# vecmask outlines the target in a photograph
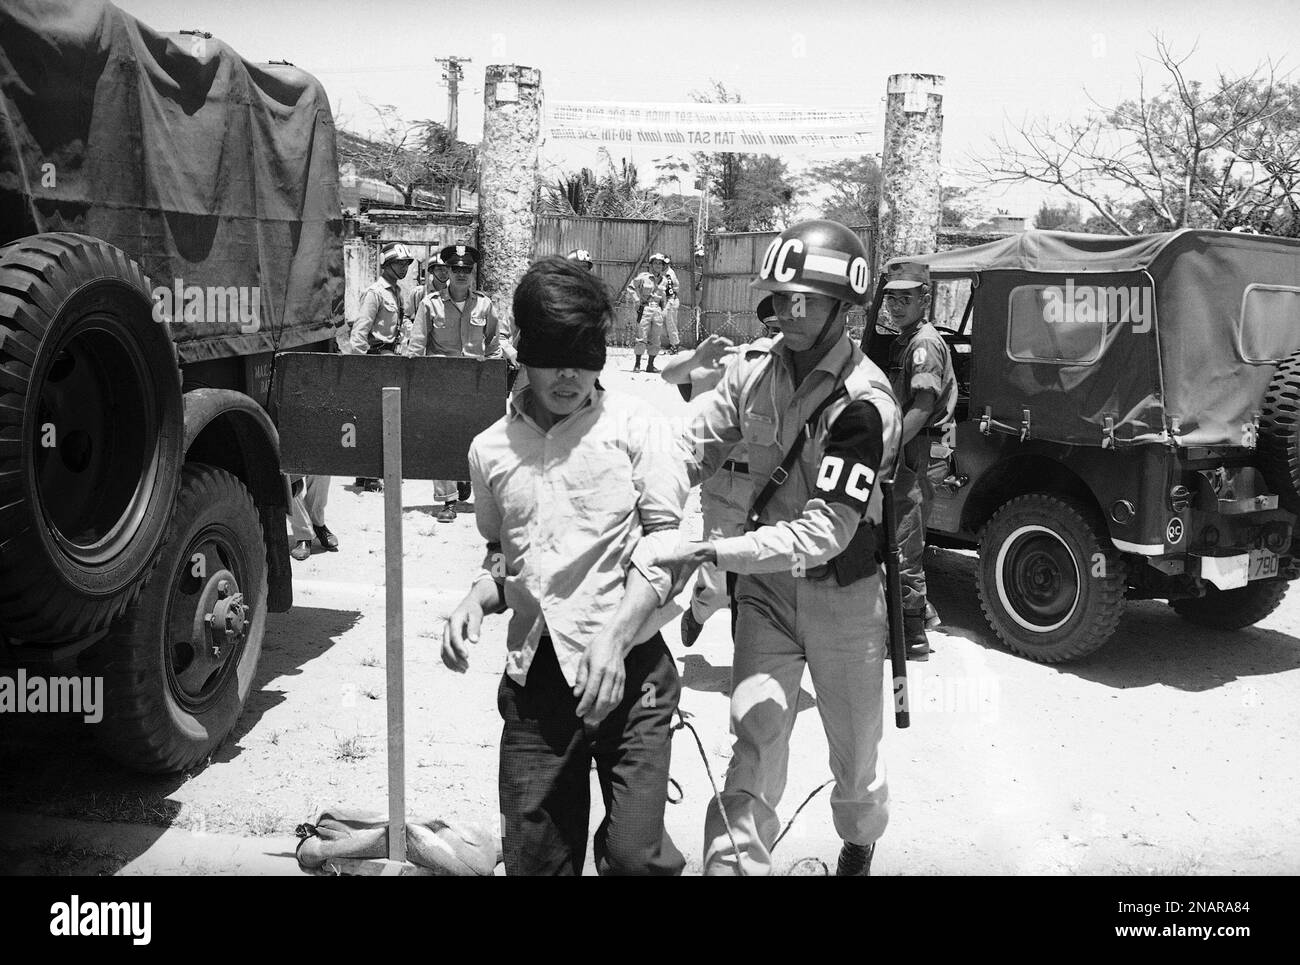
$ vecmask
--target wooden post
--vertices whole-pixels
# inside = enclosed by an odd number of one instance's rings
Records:
[[[386,668],[387,685],[389,861],[406,862],[404,748],[403,583],[402,507],[402,461],[401,388],[385,386],[382,391],[385,528]]]

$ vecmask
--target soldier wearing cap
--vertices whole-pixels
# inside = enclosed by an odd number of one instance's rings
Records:
[[[641,372],[641,359],[648,346],[649,358],[645,371],[649,373],[658,373],[653,360],[659,350],[666,310],[670,299],[676,294],[670,278],[665,274],[667,259],[663,253],[655,252],[649,259],[649,271],[639,274],[629,285],[628,290],[632,295],[637,312],[637,336],[634,347],[635,359],[633,372]]]
[[[397,354],[407,311],[408,294],[401,284],[415,258],[404,244],[393,243],[383,246],[380,257],[380,278],[362,293],[359,316],[352,326],[349,341],[350,354]]]
[[[439,262],[449,269],[449,281],[445,292],[434,290],[427,292],[419,302],[404,353],[408,357],[427,355],[486,358],[504,358],[512,368],[516,366],[516,350],[510,338],[509,327],[498,318],[489,295],[471,288],[471,276],[480,258],[477,250],[469,245],[458,244],[445,247],[439,252]],[[456,501],[466,489],[455,480],[435,480],[435,498],[445,503],[435,518],[441,522],[453,522],[456,518]]]
[[[949,347],[927,318],[931,299],[929,266],[914,262],[901,262],[890,265],[884,288],[884,307],[899,333],[889,348],[889,377],[903,414],[903,448],[894,487],[898,524],[897,537],[902,557],[901,575],[905,634],[909,659],[927,660],[930,650],[925,628],[939,624],[938,614],[928,602],[923,560],[928,509],[933,499],[933,484],[929,474],[931,442],[939,442],[952,424],[958,395]]]
[[[736,614],[730,714],[735,743],[720,804],[709,804],[705,820],[705,874],[769,874],[780,823],[776,811],[784,791],[793,729],[805,670],[811,672],[836,786],[829,800],[835,827],[843,842],[836,875],[865,876],[887,821],[887,788],[878,750],[883,732],[883,678],[887,636],[885,599],[876,557],[875,526],[882,519],[883,491],[877,481],[891,478],[902,421],[885,375],[847,336],[848,310],[864,303],[869,283],[868,255],[858,235],[838,222],[815,220],[792,225],[769,246],[753,287],[771,293],[780,335],[768,351],[730,365],[716,388],[694,403],[681,454],[691,484],[713,476],[743,441],[755,491],[744,534],[679,545],[654,557],[659,563],[683,566],[674,583],[684,583],[690,565],[708,562],[738,576],[732,599]]]

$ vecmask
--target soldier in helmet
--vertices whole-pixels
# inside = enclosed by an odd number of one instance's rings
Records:
[[[708,562],[738,576],[732,600],[736,613],[731,709],[734,751],[721,798],[728,822],[714,802],[705,817],[705,874],[768,874],[779,823],[776,810],[784,790],[791,734],[805,667],[812,673],[836,786],[830,801],[835,826],[843,842],[836,874],[850,876],[868,875],[875,845],[887,825],[887,792],[878,750],[883,730],[883,674],[887,637],[886,602],[877,566],[874,525],[882,519],[882,491],[877,482],[893,472],[902,420],[884,373],[862,354],[846,333],[846,312],[865,301],[869,273],[867,253],[857,235],[837,222],[814,220],[791,226],[769,246],[754,287],[772,293],[779,336],[768,351],[730,366],[716,389],[695,404],[686,434],[684,460],[691,485],[713,476],[743,441],[755,491],[745,534],[683,544],[655,556],[660,562],[682,566],[678,583],[691,566]]]
[[[398,354],[408,323],[409,293],[402,284],[415,258],[407,246],[400,243],[389,243],[382,248],[380,256],[380,278],[362,293],[359,316],[352,326],[347,348],[349,354]],[[357,477],[354,486],[369,491],[381,491],[383,482],[377,478]],[[301,553],[300,540],[294,547]]]
[[[496,314],[490,296],[471,287],[471,277],[479,259],[478,251],[469,245],[457,244],[444,247],[439,254],[439,261],[449,269],[449,281],[445,293],[435,289],[425,294],[417,308],[405,354],[409,357],[424,355],[464,356],[482,358],[505,358],[512,369],[516,366],[516,350],[510,338],[510,332]],[[435,517],[439,522],[455,522],[457,499],[468,497],[468,485],[452,480],[435,481],[435,498],[445,504]]]
[[[568,260],[574,261],[582,266],[589,272],[594,271],[594,262],[589,252],[585,249],[575,249],[566,256]]]
[[[931,443],[941,440],[953,422],[958,390],[948,346],[928,319],[930,299],[930,274],[926,264],[904,262],[890,267],[884,288],[884,308],[899,334],[889,348],[889,377],[903,414],[902,449],[894,490],[898,523],[897,537],[902,557],[901,574],[905,637],[909,659],[928,660],[930,648],[926,632],[927,625],[939,625],[939,617],[927,598],[927,585],[923,565],[926,520],[933,497],[933,484],[929,474]]]
[[[660,348],[666,311],[670,298],[676,294],[671,281],[666,274],[667,258],[662,252],[655,252],[649,259],[649,270],[638,275],[629,285],[628,290],[632,295],[637,312],[637,336],[634,348],[635,358],[633,372],[641,372],[641,359],[648,346],[649,358],[645,371],[649,373],[658,373],[654,360]]]

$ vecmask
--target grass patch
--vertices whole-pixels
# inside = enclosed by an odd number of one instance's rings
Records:
[[[350,761],[361,760],[368,756],[369,752],[360,736],[353,736],[345,738],[340,738],[336,743],[333,756],[335,760],[344,761]]]
[[[380,661],[377,655],[368,652],[360,661],[362,667],[376,667],[380,666]]]

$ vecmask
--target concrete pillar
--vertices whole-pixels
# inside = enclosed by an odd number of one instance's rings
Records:
[[[536,225],[535,207],[541,126],[541,71],[514,65],[493,65],[485,68],[485,114],[482,145],[479,195],[481,264],[478,274],[478,285],[492,298],[499,316],[512,320],[511,303],[514,289],[532,260]]]
[[[942,107],[944,77],[931,74],[907,73],[891,75],[888,80],[884,138],[877,266],[881,268],[890,258],[900,255],[929,253],[937,250],[937,234],[941,214],[940,191],[940,162],[943,116]]]

